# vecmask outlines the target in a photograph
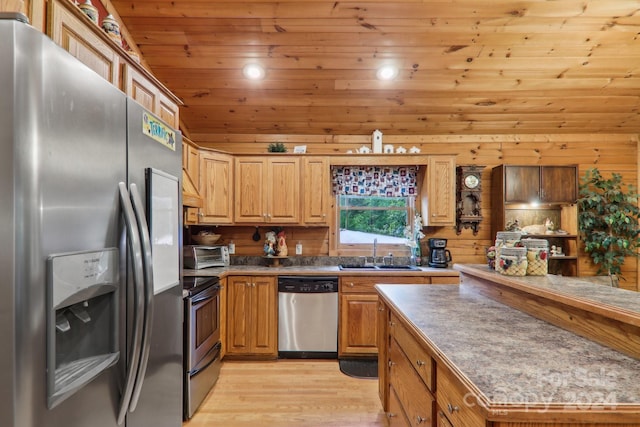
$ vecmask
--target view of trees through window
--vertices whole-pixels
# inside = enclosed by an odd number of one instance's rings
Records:
[[[404,235],[404,231],[410,218],[411,200],[407,197],[350,196],[340,195],[338,198],[340,229],[339,239],[341,244],[371,243],[375,237],[379,243],[398,244],[404,244],[406,240]]]

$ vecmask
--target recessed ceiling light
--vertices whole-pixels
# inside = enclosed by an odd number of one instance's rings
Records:
[[[395,67],[390,65],[386,65],[381,67],[380,67],[377,71],[376,75],[379,80],[392,80],[397,77],[398,73],[398,69]]]
[[[264,68],[257,64],[247,64],[243,69],[243,73],[246,78],[253,80],[259,80],[265,77],[265,72]]]

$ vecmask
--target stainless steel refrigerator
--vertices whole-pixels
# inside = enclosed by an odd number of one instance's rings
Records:
[[[181,135],[154,116],[29,25],[4,14],[0,20],[0,244],[0,427],[110,427],[120,425],[132,427],[172,427],[182,425],[182,290],[179,278],[181,252]]]

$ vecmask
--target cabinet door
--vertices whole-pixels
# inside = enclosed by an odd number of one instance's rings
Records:
[[[426,187],[427,193],[422,198],[422,210],[424,226],[455,226],[455,205],[456,189],[455,156],[429,156],[427,170],[425,177],[425,183],[423,180],[423,192]]]
[[[158,93],[157,103],[154,110],[157,115],[164,121],[168,124],[175,129],[179,129],[180,124],[179,121],[179,108],[177,104],[168,97],[160,90]]]
[[[251,343],[251,353],[258,354],[277,356],[277,289],[275,277],[252,277],[251,325],[252,334]]]
[[[232,157],[225,154],[212,152],[203,150],[200,154],[200,160],[199,173],[200,177],[199,184],[199,192],[203,199],[203,204],[200,215],[199,223],[224,224],[232,223],[232,208],[233,204],[232,199],[231,183],[232,171]]]
[[[388,375],[388,361],[389,337],[389,331],[390,311],[382,301],[378,301],[378,306],[378,389],[378,393],[384,409],[393,412],[390,406],[390,401]]]
[[[120,57],[116,50],[100,37],[93,32],[90,25],[95,25],[82,15],[78,16],[57,0],[48,1],[48,33],[52,40],[69,52],[79,60],[115,86],[120,88]]]
[[[504,195],[505,203],[530,203],[534,201],[539,201],[540,193],[540,166],[505,166],[504,173],[504,189],[505,193]]]
[[[304,199],[303,208],[303,221],[307,224],[326,224],[328,217],[330,193],[329,166],[326,158],[314,157],[304,159],[304,184],[303,195]]]
[[[195,185],[199,187],[195,188],[199,190],[200,166],[200,154],[198,149],[192,145],[188,143],[183,143],[183,167]],[[183,142],[186,142],[186,139],[183,139]]]
[[[246,222],[262,223],[266,221],[267,208],[265,201],[265,192],[267,184],[264,179],[266,175],[265,169],[267,166],[266,162],[263,158],[249,157],[244,157],[235,159],[235,207],[234,211],[235,221],[239,223]]]
[[[226,345],[228,354],[238,354],[249,353],[251,350],[251,333],[250,329],[251,303],[251,276],[233,276],[227,278],[227,336]]]
[[[266,200],[267,208],[267,222],[278,223],[299,223],[301,218],[300,213],[300,158],[285,157],[287,158],[281,158],[269,159],[267,171],[267,189],[268,199]]]
[[[347,294],[341,296],[339,330],[340,328],[339,353],[340,356],[352,355],[372,355],[377,354],[378,348],[377,344],[378,314],[378,299],[376,295],[364,294]]]
[[[577,166],[545,166],[541,168],[541,200],[550,203],[575,203],[578,196],[577,192],[578,188],[577,179]]]

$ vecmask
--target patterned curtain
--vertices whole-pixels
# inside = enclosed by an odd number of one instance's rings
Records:
[[[390,197],[403,197],[415,195],[417,191],[417,167],[413,166],[386,166],[382,167],[374,166],[337,166],[332,168],[332,174],[333,190],[334,194],[339,195],[377,196]]]

